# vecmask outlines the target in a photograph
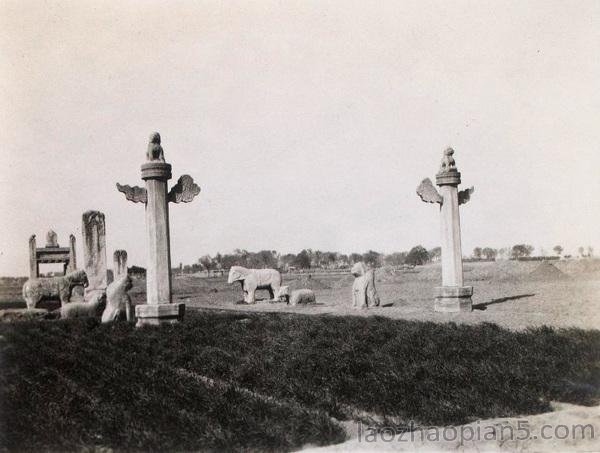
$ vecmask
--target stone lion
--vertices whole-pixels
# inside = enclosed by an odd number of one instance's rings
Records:
[[[60,300],[62,306],[66,304],[70,301],[72,289],[76,286],[80,286],[87,287],[89,282],[85,271],[81,270],[77,270],[64,276],[48,278],[35,278],[27,280],[24,285],[22,293],[28,309],[33,309],[42,300]]]
[[[155,132],[150,135],[147,153],[147,161],[155,161],[157,160],[161,162],[165,162],[164,153],[163,149],[161,145],[161,138],[159,132]]]
[[[255,291],[258,289],[268,289],[272,301],[275,297],[275,295],[279,295],[282,278],[280,272],[274,269],[249,269],[239,266],[232,266],[229,272],[228,281],[229,285],[236,281],[240,281],[244,292],[244,301],[249,304],[255,303]]]
[[[134,317],[132,308],[131,299],[127,293],[132,287],[132,279],[126,274],[124,274],[108,285],[106,292],[107,303],[101,318],[102,323],[112,322],[124,317],[130,322],[134,321]]]
[[[367,308],[370,306],[379,306],[380,300],[375,287],[375,280],[374,271],[370,269],[362,262],[358,262],[352,267],[351,272],[355,277],[352,289],[352,306],[355,308]]]

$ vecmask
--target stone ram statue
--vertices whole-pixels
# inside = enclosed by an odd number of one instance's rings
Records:
[[[279,295],[282,278],[280,272],[274,269],[249,269],[239,266],[232,266],[229,272],[228,281],[229,285],[236,281],[241,283],[244,294],[244,301],[249,304],[255,303],[255,291],[258,289],[268,289],[272,301],[276,295]]]
[[[106,292],[107,303],[101,318],[102,323],[112,322],[124,317],[129,322],[135,321],[131,303],[131,298],[127,293],[132,287],[132,279],[126,274],[124,274],[108,285]]]
[[[308,304],[312,304],[316,303],[316,297],[314,291],[310,289],[300,289],[292,291],[290,302],[290,305]]]
[[[370,269],[362,262],[354,263],[350,273],[355,276],[355,278],[352,289],[352,306],[355,308],[366,308],[380,305],[380,300],[375,287],[375,279],[374,270]]]
[[[69,319],[89,317],[97,317],[102,309],[106,301],[106,294],[99,292],[94,295],[92,300],[88,302],[75,302],[62,305],[60,311],[61,315],[61,319]]]
[[[87,287],[89,283],[85,271],[81,270],[77,270],[64,276],[48,278],[35,278],[27,280],[23,287],[22,293],[28,309],[33,309],[42,300],[60,300],[62,306],[67,304],[70,300],[72,289],[76,286],[80,286]]]

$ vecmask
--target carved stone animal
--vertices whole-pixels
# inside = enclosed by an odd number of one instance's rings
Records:
[[[290,305],[307,304],[312,304],[316,303],[316,297],[313,290],[309,289],[300,289],[292,291],[290,301]]]
[[[126,274],[120,276],[110,284],[108,286],[106,292],[106,306],[101,319],[102,323],[114,322],[120,318],[124,318],[129,322],[134,321],[134,317],[130,297],[127,293],[132,287],[132,279]]]
[[[106,294],[98,292],[90,302],[76,302],[65,304],[60,308],[61,319],[70,319],[88,317],[97,317],[102,309],[106,301]]]
[[[456,172],[456,166],[455,161],[453,157],[454,151],[453,149],[449,147],[444,151],[444,155],[442,159],[440,169],[440,173],[452,171],[452,172]]]
[[[373,269],[368,269],[363,262],[358,262],[352,267],[351,272],[355,277],[352,289],[352,306],[355,308],[367,308],[370,306],[379,306],[380,300],[375,287],[375,277]]]
[[[249,304],[255,303],[255,291],[258,289],[268,289],[272,301],[279,292],[282,280],[281,274],[276,269],[249,269],[239,266],[232,266],[229,272],[228,281],[229,285],[236,281],[240,281],[244,292],[244,301]]]
[[[281,302],[285,302],[289,305],[290,297],[289,286],[285,285],[287,286],[281,286],[279,290],[279,293],[274,296]]]
[[[159,133],[157,132],[150,135],[147,153],[147,161],[158,161],[163,162],[165,161],[164,157],[164,153],[163,149],[161,145],[161,138]]]
[[[62,306],[67,304],[70,300],[72,289],[76,286],[80,286],[87,287],[89,283],[86,273],[82,270],[78,270],[70,273],[64,276],[49,278],[35,278],[27,280],[23,287],[22,293],[28,308],[33,309],[42,300],[60,300]]]

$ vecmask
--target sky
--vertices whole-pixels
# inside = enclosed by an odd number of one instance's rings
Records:
[[[239,249],[297,252],[304,248],[346,252],[399,252],[420,244],[428,248],[440,245],[439,208],[421,202],[414,191],[424,177],[435,177],[444,148],[452,145],[464,187],[476,187],[470,202],[461,207],[463,253],[467,256],[475,246],[504,247],[526,242],[548,252],[559,243],[569,254],[588,244],[600,251],[600,1],[350,1],[346,0],[226,1],[0,1],[0,185],[0,275],[27,275],[28,237],[34,233],[43,246],[48,229],[53,228],[64,247],[71,232],[78,238],[78,261],[82,262],[81,215],[91,208],[105,213],[109,262],[115,249],[127,249],[130,263],[145,266],[146,246],[143,205],[127,202],[114,184],[144,185],[139,176],[150,132],[160,131],[166,160],[173,165],[173,182],[182,174],[190,174],[203,190],[193,203],[170,205],[172,264],[193,263],[202,255]]]

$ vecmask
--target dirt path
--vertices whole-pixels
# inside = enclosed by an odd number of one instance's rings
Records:
[[[467,425],[426,429],[395,436],[392,430],[382,430],[377,434],[354,423],[349,428],[353,430],[351,439],[341,444],[319,448],[306,448],[303,452],[350,452],[373,451],[423,451],[428,452],[441,451],[479,452],[498,451],[541,452],[583,452],[600,451],[600,406],[592,407],[585,407],[559,403],[555,403],[553,412],[529,416],[480,420]]]

